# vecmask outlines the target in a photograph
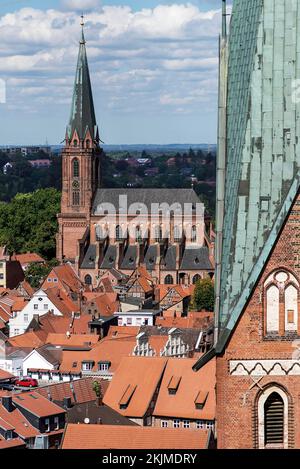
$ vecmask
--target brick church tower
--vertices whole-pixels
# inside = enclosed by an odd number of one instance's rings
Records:
[[[78,242],[84,235],[89,226],[93,199],[100,184],[100,159],[102,151],[99,145],[100,141],[98,127],[96,121],[91,84],[86,49],[86,43],[83,28],[84,24],[82,21],[82,32],[79,49],[70,120],[66,131],[65,146],[62,157],[62,193],[61,212],[58,216],[59,230],[57,241],[57,257],[60,262],[67,261],[76,262],[79,256],[78,247]]]
[[[300,232],[300,102],[294,90],[300,75],[299,49],[300,1],[264,0],[234,0],[229,35],[226,30],[226,1],[223,0],[223,29],[220,45],[219,142],[218,148],[217,191],[216,301],[215,306],[216,322],[214,347],[197,362],[195,372],[216,355],[217,367],[217,439],[219,448],[300,448],[300,263],[299,258]]]

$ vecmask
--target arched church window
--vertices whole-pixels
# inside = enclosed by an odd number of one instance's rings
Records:
[[[86,148],[90,149],[89,148],[91,147],[91,143],[90,140],[86,140]]]
[[[181,238],[182,238],[181,234],[181,230],[179,226],[175,226],[174,229],[174,241],[177,242],[181,242]]]
[[[79,206],[80,204],[80,195],[78,191],[74,191],[73,194],[73,206]]]
[[[116,228],[116,234],[115,232],[116,236],[114,237],[116,237],[116,241],[122,241],[122,229],[120,225],[117,225]]]
[[[191,240],[192,242],[196,242],[197,238],[197,228],[194,224],[194,226],[192,226],[191,236]]]
[[[201,276],[198,274],[197,274],[193,276],[193,280],[192,281],[194,285],[200,280],[201,280]]]
[[[168,285],[172,285],[174,283],[172,275],[167,275],[165,278],[165,284]]]
[[[78,140],[76,139],[74,139],[73,144],[74,147],[78,147]]]
[[[287,271],[280,270],[270,274],[264,284],[265,294],[265,326],[266,333],[282,333],[282,331],[289,332],[297,332],[298,326],[298,306],[299,282],[293,274]],[[281,324],[280,322],[280,314],[279,316],[280,306],[284,312],[284,317]]]
[[[156,226],[155,229],[155,238],[156,242],[161,242],[162,240],[162,227],[160,226]]]
[[[282,398],[277,392],[273,392],[267,399],[264,406],[264,420],[265,446],[283,445],[284,441],[284,403]]]
[[[141,242],[142,240],[142,232],[140,226],[137,226],[135,232],[136,243],[137,242]]]
[[[73,167],[73,177],[79,177],[80,173],[79,168],[79,160],[76,158],[75,158],[72,163]]]
[[[86,275],[85,278],[85,284],[88,285],[92,285],[92,279],[91,275]]]
[[[272,285],[268,288],[266,298],[268,299],[266,300],[267,306],[267,320],[266,324],[267,328],[267,333],[272,332],[278,332],[279,330],[279,290],[277,286],[276,285]]]

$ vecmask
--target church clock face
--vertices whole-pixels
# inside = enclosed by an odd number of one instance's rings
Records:
[[[79,185],[79,181],[73,181],[72,185],[73,189],[79,189],[80,183]]]

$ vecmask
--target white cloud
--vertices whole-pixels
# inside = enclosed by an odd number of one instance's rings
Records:
[[[127,6],[105,6],[87,15],[85,31],[96,106],[98,116],[111,109],[116,113],[141,113],[145,114],[182,113],[198,112],[199,104],[204,112],[216,108],[217,90],[218,35],[220,24],[220,10],[201,11],[196,5],[187,4],[161,5],[153,9],[143,8],[136,12]],[[24,8],[0,17],[0,77],[6,78],[8,89],[8,105],[26,109],[38,110],[40,106],[70,105],[80,33],[80,14],[74,10],[91,8],[97,1],[64,0],[64,4],[70,11]]]
[[[62,0],[62,5],[66,8],[72,10],[79,10],[85,12],[96,8],[100,6],[100,0]]]

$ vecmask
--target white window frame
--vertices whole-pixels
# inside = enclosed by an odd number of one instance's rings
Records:
[[[173,428],[179,428],[181,427],[181,423],[180,419],[174,419],[173,422]]]
[[[46,433],[50,432],[50,419],[48,418],[46,418],[45,421],[46,430],[45,431]]]
[[[168,421],[166,420],[161,420],[161,428],[168,428]]]
[[[183,428],[190,428],[190,420],[183,420]]]

